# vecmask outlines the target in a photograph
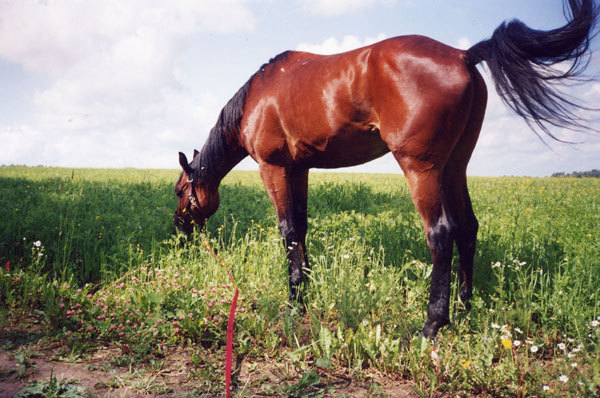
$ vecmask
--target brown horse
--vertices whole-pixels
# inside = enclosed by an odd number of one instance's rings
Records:
[[[191,164],[181,152],[178,160],[183,170],[174,190],[179,198],[174,225],[190,234],[195,225],[201,226],[219,207],[218,188],[222,178],[248,154],[258,163],[261,177],[275,208],[289,264],[290,300],[301,300],[300,288],[305,279],[304,270],[309,267],[306,249],[308,174],[310,168],[333,168],[362,164],[391,151],[407,178],[412,199],[421,217],[433,263],[433,269],[427,318],[422,334],[434,338],[439,328],[449,323],[450,275],[453,245],[457,245],[459,257],[460,298],[465,304],[472,294],[472,272],[478,222],[473,212],[467,188],[466,168],[480,133],[486,107],[487,89],[475,65],[486,60],[498,91],[508,105],[532,126],[552,136],[547,126],[583,127],[573,113],[578,107],[554,89],[552,83],[575,77],[582,71],[598,9],[592,0],[569,0],[568,23],[561,28],[549,31],[532,30],[517,20],[499,26],[491,38],[462,51],[421,36],[397,37],[345,53],[327,56],[291,51],[280,54],[261,67],[224,107],[201,152],[195,151]],[[566,71],[551,66],[568,60],[572,67]]]

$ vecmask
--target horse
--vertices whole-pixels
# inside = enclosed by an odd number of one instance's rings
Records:
[[[487,102],[487,87],[476,65],[486,62],[498,92],[506,104],[526,121],[538,137],[543,132],[556,139],[550,129],[554,127],[580,128],[584,126],[574,112],[585,106],[571,100],[556,89],[556,85],[580,77],[585,67],[598,10],[593,0],[568,0],[565,10],[567,22],[563,27],[547,31],[533,30],[517,19],[502,23],[490,37],[465,50],[456,49],[424,36],[400,36],[347,52],[328,56],[296,51],[287,51],[276,56],[258,70],[224,106],[201,151],[195,150],[191,163],[181,151],[178,159],[182,170],[175,186],[178,203],[174,218],[175,227],[188,234],[217,211],[220,201],[218,188],[225,175],[247,155],[257,162],[262,180],[275,209],[288,262],[290,301],[302,303],[302,287],[310,268],[306,248],[308,177],[310,168],[336,168],[361,164],[391,152],[405,175],[413,202],[421,218],[433,265],[427,314],[422,335],[434,339],[440,328],[450,323],[449,310],[451,265],[454,243],[458,250],[459,297],[467,309],[472,293],[472,277],[478,222],[473,210],[467,186],[466,168],[480,133]],[[556,64],[569,62],[568,70]]]

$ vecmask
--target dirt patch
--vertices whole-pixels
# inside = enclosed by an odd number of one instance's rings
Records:
[[[121,355],[120,349],[108,347],[99,349],[88,358],[71,361],[67,359],[58,357],[55,349],[46,349],[39,351],[34,351],[31,346],[29,349],[9,352],[0,352],[0,397],[10,397],[22,389],[30,382],[49,380],[53,377],[60,382],[73,381],[82,386],[93,396],[106,397],[172,396],[181,396],[195,391],[192,381],[185,370],[188,361],[183,354],[174,351],[153,366],[148,364],[125,367],[111,365],[111,359]],[[22,357],[25,352],[26,358]]]
[[[82,355],[74,355],[62,342],[46,338],[34,321],[27,320],[0,327],[0,397],[10,397],[34,381],[49,381],[52,377],[61,382],[74,381],[85,388],[90,396],[105,397],[205,397],[224,396],[223,352],[211,352],[199,347],[175,347],[165,352],[163,357],[153,359],[142,365],[118,366],[114,359],[123,356],[123,349],[115,346],[96,347],[93,352]],[[276,359],[260,358],[245,358],[236,371],[236,383],[231,396],[238,397],[293,396],[308,396],[331,397],[335,396],[364,397],[413,397],[417,396],[405,380],[375,372],[355,374],[346,374],[343,369],[308,369],[304,371]]]
[[[177,360],[166,357],[161,371],[146,366],[135,369],[117,368],[106,366],[112,350],[99,350],[94,359],[72,363],[49,360],[48,353],[40,353],[30,359],[25,375],[19,376],[18,371],[19,364],[13,352],[0,352],[0,397],[11,397],[32,381],[43,381],[54,377],[59,381],[75,381],[94,396],[103,397],[147,397],[190,396],[222,396],[213,388],[208,388],[205,380],[190,380],[190,374],[181,368],[189,366],[188,362],[181,363],[181,354],[173,353]],[[253,362],[243,365],[233,396],[251,397],[293,395],[314,396],[385,397],[413,397],[417,396],[405,381],[395,380],[378,375],[362,375],[359,380],[340,373],[330,372],[318,372],[319,381],[301,391],[298,385],[302,375],[281,365],[270,363]],[[256,369],[248,373],[249,366]]]
[[[238,394],[242,396],[309,396],[344,397],[418,397],[407,381],[377,372],[362,373],[350,375],[340,369],[328,370],[322,369],[318,371],[311,370],[303,371],[292,367],[288,364],[280,364],[275,361],[253,360],[255,361],[246,361],[242,364],[239,376]],[[303,379],[309,379],[313,377],[313,385],[308,381],[303,383]]]
[[[131,391],[124,385],[117,388],[110,388],[111,380],[116,376],[125,372],[115,372],[101,371],[104,362],[100,360],[94,360],[71,363],[51,360],[52,354],[47,352],[35,353],[27,358],[27,364],[23,365],[23,360],[18,356],[19,352],[0,352],[0,397],[10,397],[25,387],[29,382],[47,380],[54,376],[58,381],[75,381],[89,391],[101,396],[121,396],[125,397],[136,396],[135,392]]]

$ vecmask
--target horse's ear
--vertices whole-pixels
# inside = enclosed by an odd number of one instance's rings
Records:
[[[187,158],[184,153],[180,152],[179,153],[179,162],[182,168],[190,178],[193,174],[193,170],[192,168],[189,164]]]
[[[195,149],[194,150],[193,159],[194,159],[199,155],[199,151]]]

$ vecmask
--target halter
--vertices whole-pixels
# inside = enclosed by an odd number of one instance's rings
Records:
[[[199,208],[194,187],[194,180],[189,178],[189,175],[186,182],[191,185],[190,186],[190,192],[188,196],[188,203],[191,205],[190,208],[193,207]]]
[[[191,204],[190,209],[193,207],[200,208],[199,204],[198,206],[199,201],[197,198],[196,193],[194,187],[194,179],[189,177],[189,175],[186,175],[186,179],[187,177],[186,183],[190,184],[191,188],[191,192],[188,196],[188,203]],[[205,168],[204,166],[200,166],[199,170],[204,170]]]

